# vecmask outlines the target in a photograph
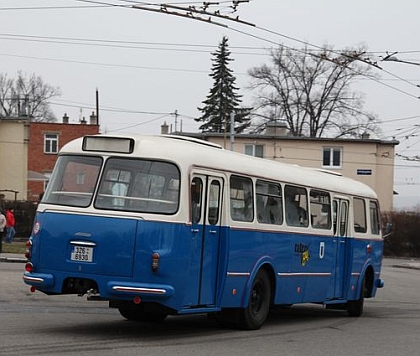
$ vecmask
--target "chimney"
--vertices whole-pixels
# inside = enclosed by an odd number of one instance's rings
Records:
[[[282,121],[270,121],[266,126],[265,134],[269,136],[286,136],[287,134],[287,126],[286,122]]]
[[[69,116],[68,118],[67,113],[65,113],[62,119],[63,124],[68,124],[69,122]]]
[[[166,120],[162,126],[161,124],[161,134],[164,135],[168,134],[169,132],[169,127],[166,122]]]
[[[81,121],[79,122],[83,125],[87,124],[87,122],[85,118],[84,116]]]
[[[94,111],[92,111],[92,114],[90,116],[90,125],[97,125],[97,116],[96,116]]]
[[[368,132],[364,132],[361,137],[363,140],[368,140],[370,138],[370,134]]]

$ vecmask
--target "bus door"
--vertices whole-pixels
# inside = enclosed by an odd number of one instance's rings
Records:
[[[202,175],[194,174],[191,184],[191,215],[193,240],[196,239],[198,248],[196,252],[199,257],[196,261],[197,265],[196,270],[199,276],[195,276],[198,283],[196,293],[197,305],[210,305],[215,304],[219,258],[220,226],[221,208],[222,204],[223,178],[207,175]]]
[[[347,255],[346,251],[347,247],[347,241],[349,209],[349,202],[347,199],[335,198],[333,201],[333,216],[334,236],[333,240],[335,256],[333,256],[333,269],[332,271],[333,281],[331,294],[333,299],[342,298],[344,295],[345,270],[347,261]]]

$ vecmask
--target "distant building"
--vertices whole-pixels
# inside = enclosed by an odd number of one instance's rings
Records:
[[[234,136],[234,142],[230,140],[229,134],[211,133],[174,133],[182,135],[201,139],[218,144],[227,149],[232,149],[237,152],[259,157],[297,165],[327,170],[363,182],[375,190],[378,195],[383,211],[391,211],[393,206],[394,164],[395,147],[400,142],[393,140],[387,141],[376,139],[370,139],[368,134],[359,139],[344,139],[295,137],[287,135],[287,128],[282,122],[267,127],[265,134],[242,134]]]
[[[29,129],[29,124],[27,118],[20,118],[6,119],[2,118],[0,121],[0,201],[5,200],[26,200],[27,195],[27,172]]]
[[[40,196],[44,191],[57,159],[57,155],[61,147],[73,139],[87,135],[99,134],[99,127],[96,117],[93,112],[88,123],[85,119],[78,123],[69,123],[69,118],[65,114],[62,123],[31,122],[29,126],[29,137],[27,166],[28,171],[27,194],[27,199],[31,201],[38,201]]]

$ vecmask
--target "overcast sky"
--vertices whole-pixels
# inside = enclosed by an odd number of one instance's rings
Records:
[[[67,112],[71,122],[77,122],[81,116],[88,118],[95,106],[95,90],[99,91],[101,131],[106,132],[160,133],[160,127],[165,121],[175,129],[175,111],[177,111],[177,130],[196,131],[198,126],[193,119],[201,114],[197,109],[208,94],[213,83],[210,77],[212,56],[223,36],[227,36],[234,61],[230,62],[245,105],[253,106],[254,94],[247,89],[250,79],[247,75],[248,69],[269,62],[268,50],[280,43],[289,47],[301,48],[306,44],[314,49],[325,44],[333,46],[337,50],[364,45],[369,49],[367,56],[382,67],[374,70],[382,77],[379,81],[361,80],[354,89],[365,93],[365,109],[377,115],[382,122],[382,139],[398,139],[397,153],[407,157],[420,156],[420,47],[420,0],[355,0],[351,2],[336,0],[253,0],[238,5],[236,12],[232,13],[232,1],[221,1],[207,8],[207,12],[215,12],[251,23],[256,26],[247,25],[212,17],[212,21],[229,26],[224,27],[182,17],[131,8],[135,4],[157,11],[159,2],[106,0],[92,1],[60,0],[0,0],[0,72],[14,78],[18,71],[41,76],[45,82],[60,88],[63,94],[52,101],[52,109],[59,119]],[[397,206],[407,204],[409,196],[413,197],[409,205],[420,204],[420,163],[396,158],[395,189],[401,194],[395,200]],[[175,0],[165,3],[183,7],[191,5],[200,10],[204,3]],[[393,52],[401,62],[381,62],[381,58]],[[168,11],[184,12],[168,7]]]

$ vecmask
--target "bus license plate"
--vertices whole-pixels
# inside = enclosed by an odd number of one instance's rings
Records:
[[[78,246],[74,246],[73,250],[71,253],[71,259],[72,261],[91,262],[93,261],[93,248],[91,247]]]

